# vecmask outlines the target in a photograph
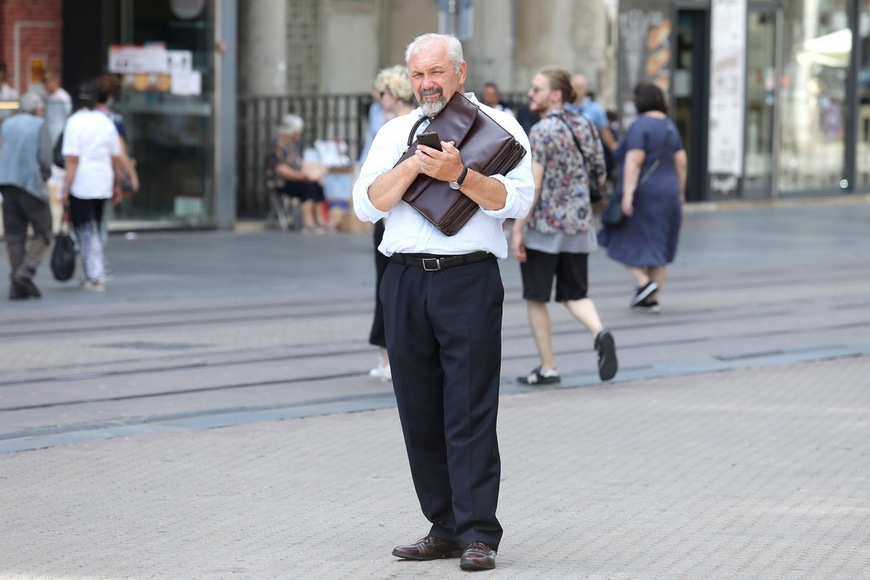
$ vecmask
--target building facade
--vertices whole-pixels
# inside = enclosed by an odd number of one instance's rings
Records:
[[[42,68],[61,68],[67,90],[106,71],[117,75],[123,86],[113,107],[123,114],[132,151],[140,171],[142,191],[117,207],[113,219],[127,227],[232,227],[238,216],[253,217],[267,210],[262,181],[262,151],[281,115],[295,111],[307,119],[305,141],[333,138],[348,142],[352,159],[361,149],[372,82],[380,68],[403,62],[405,46],[418,34],[433,31],[451,32],[462,38],[469,69],[467,89],[476,91],[491,80],[519,104],[535,71],[550,63],[587,76],[599,102],[619,115],[624,129],[634,118],[630,92],[636,81],[653,81],[665,89],[690,158],[689,201],[752,200],[868,193],[870,183],[870,0],[245,0],[93,0],[0,0],[0,61],[7,63],[9,83],[21,92],[38,85]]]
[[[293,111],[307,121],[303,138],[307,144],[318,138],[336,138],[348,143],[351,159],[357,159],[365,133],[366,111],[374,78],[381,68],[404,63],[404,52],[409,42],[421,33],[450,32],[461,38],[468,67],[467,90],[478,91],[488,82],[495,82],[514,106],[526,103],[525,93],[534,74],[545,65],[555,64],[587,77],[599,100],[608,106],[615,101],[615,38],[612,26],[617,4],[613,0],[246,0],[239,21],[239,212],[252,216],[268,207],[261,167],[263,151],[281,114]],[[311,95],[322,95],[316,102]]]
[[[7,63],[9,82],[21,93],[42,90],[41,73],[46,67],[61,70],[64,87],[73,95],[77,86],[107,72],[116,75],[121,86],[112,108],[123,115],[128,147],[136,161],[142,189],[114,208],[112,221],[126,228],[197,227],[233,228],[236,217],[235,171],[236,49],[236,0],[96,0],[89,2],[54,0],[0,0],[0,61]]]
[[[643,80],[657,83],[669,93],[673,116],[685,141],[690,161],[688,198],[693,201],[746,199],[754,200],[867,193],[870,188],[870,49],[870,0],[621,0],[616,25],[619,30],[618,88],[619,111],[627,123],[634,114],[630,101],[632,83]]]

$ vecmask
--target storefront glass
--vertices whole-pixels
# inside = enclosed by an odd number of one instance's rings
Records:
[[[746,118],[744,181],[744,198],[768,198],[771,194],[774,151],[774,116],[776,108],[776,83],[775,79],[776,49],[776,11],[772,9],[764,11],[754,11],[748,14],[746,71]]]
[[[163,49],[171,63],[169,72],[119,73],[123,80],[119,98],[114,108],[123,115],[130,151],[136,162],[141,184],[140,192],[126,198],[114,211],[113,221],[145,222],[152,227],[207,226],[213,221],[214,179],[214,101],[215,92],[214,55],[215,42],[213,2],[202,0],[121,0],[121,46],[134,51],[143,46]]]
[[[782,34],[782,70],[779,78],[781,131],[777,189],[782,194],[801,191],[840,191],[845,175],[845,128],[848,122],[848,76],[851,51],[851,33],[846,0],[791,0],[784,3]]]

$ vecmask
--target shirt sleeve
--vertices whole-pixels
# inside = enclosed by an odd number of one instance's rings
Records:
[[[641,128],[639,124],[635,121],[629,128],[623,140],[624,144],[624,150],[627,152],[633,150],[642,150],[646,151],[647,140],[646,131]]]
[[[605,112],[602,108],[598,107],[594,109],[594,112],[592,121],[598,130],[605,128],[609,126],[608,120]]]
[[[77,128],[77,123],[73,122],[74,123],[67,123],[61,137],[62,139],[62,155],[67,156],[79,156],[80,154],[79,132]]]
[[[531,169],[532,159],[531,148],[529,138],[516,119],[505,113],[501,112],[496,119],[526,150],[526,154],[515,168],[505,175],[495,175],[491,176],[503,184],[507,193],[504,207],[497,210],[488,210],[481,208],[486,215],[498,219],[523,219],[529,214],[534,198],[534,182]]]
[[[37,158],[43,180],[47,180],[51,175],[51,167],[53,154],[53,150],[50,132],[47,123],[43,122],[39,135],[38,151]]]
[[[542,165],[544,165],[547,158],[548,157],[545,144],[545,135],[542,130],[543,124],[539,122],[532,129],[529,134],[530,150],[532,161]]]
[[[390,171],[398,160],[403,154],[407,136],[401,136],[403,124],[399,119],[393,119],[383,126],[376,135],[361,167],[359,176],[354,185],[352,193],[354,210],[358,218],[363,221],[375,222],[389,215],[389,212],[383,212],[374,207],[368,195],[368,190],[372,183],[382,174]]]

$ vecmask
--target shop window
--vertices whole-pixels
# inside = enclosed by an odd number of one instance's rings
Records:
[[[121,2],[129,10],[121,10],[122,47],[135,51],[147,46],[161,53],[169,63],[169,73],[147,73],[134,74],[121,70],[122,86],[115,108],[124,116],[128,146],[136,162],[141,184],[140,191],[124,200],[115,210],[114,219],[121,222],[147,222],[155,227],[187,225],[197,226],[210,224],[214,200],[214,82],[214,16],[212,3],[194,0],[176,0],[169,2]]]
[[[851,33],[846,0],[830,0],[822,2],[799,1],[785,2],[783,33],[783,66],[780,78],[780,119],[781,123],[778,185],[781,193],[796,191],[838,191],[845,178],[845,128],[848,122],[848,78],[851,53]]]

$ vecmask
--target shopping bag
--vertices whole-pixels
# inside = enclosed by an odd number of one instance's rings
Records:
[[[50,264],[53,276],[58,281],[66,281],[73,277],[75,269],[76,253],[77,253],[75,241],[70,233],[68,213],[65,212],[59,231],[55,236],[54,245],[51,256]]]

